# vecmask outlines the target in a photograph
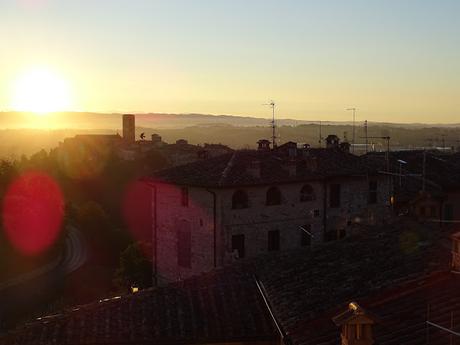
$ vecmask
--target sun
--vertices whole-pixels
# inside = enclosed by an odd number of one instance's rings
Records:
[[[49,69],[43,68],[35,68],[26,71],[19,76],[12,85],[11,96],[11,107],[13,110],[31,112],[42,115],[52,112],[70,110],[72,104],[71,99],[71,94],[69,84],[55,72]]]

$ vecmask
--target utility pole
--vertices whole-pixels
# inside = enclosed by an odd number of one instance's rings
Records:
[[[352,153],[354,153],[355,137],[355,118],[356,108],[352,107],[354,108],[349,108],[345,110],[350,111],[354,112],[353,113],[353,118],[352,141]]]
[[[365,151],[367,155],[368,152],[368,122],[366,119],[364,123],[365,139]]]
[[[423,157],[422,174],[422,191],[425,192],[426,186],[425,178],[426,172],[426,150],[424,150],[423,153]]]
[[[319,124],[319,146],[321,149],[322,145],[322,139],[323,141],[322,134],[322,121],[320,121]]]

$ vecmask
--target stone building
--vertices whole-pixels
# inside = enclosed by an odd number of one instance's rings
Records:
[[[310,246],[325,241],[340,239],[350,234],[357,223],[372,223],[389,215],[389,189],[387,177],[367,168],[359,157],[340,150],[339,145],[324,149],[297,148],[296,143],[288,143],[273,150],[265,150],[264,141],[259,141],[259,150],[244,150],[203,160],[158,172],[154,176],[143,179],[152,187],[152,200],[154,259],[155,271],[161,282],[178,280],[219,267],[236,259],[252,257],[269,252]]]

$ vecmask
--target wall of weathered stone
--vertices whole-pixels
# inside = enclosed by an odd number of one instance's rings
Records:
[[[266,192],[270,186],[256,186],[241,188],[248,193],[249,207],[244,209],[232,209],[232,196],[236,189],[212,189],[216,194],[216,249],[217,267],[229,262],[232,258],[232,235],[244,234],[245,238],[245,253],[247,258],[268,252],[268,231],[279,230],[280,236],[280,250],[301,248],[301,226],[311,223],[312,245],[324,241],[324,223],[326,223],[326,231],[346,229],[354,222],[366,223],[370,220],[376,222],[384,215],[388,215],[389,205],[389,187],[385,178],[380,178],[378,182],[377,205],[368,205],[369,181],[364,178],[336,178],[325,183],[321,181],[310,182],[315,194],[315,200],[300,203],[300,190],[306,183],[294,183],[278,185],[282,195],[282,203],[278,205],[266,206]],[[187,207],[181,205],[181,188],[171,185],[157,184],[157,218],[157,267],[160,280],[179,280],[214,268],[214,236],[213,193],[203,188],[189,187],[189,203]],[[192,268],[178,267],[178,230],[182,220],[190,223],[192,243]],[[341,204],[339,208],[329,208],[329,188],[332,183],[341,183]],[[326,218],[324,218],[324,204],[326,204]],[[156,206],[152,201],[152,210]]]
[[[189,188],[189,205],[186,207],[181,205],[181,188],[172,185],[158,184],[156,193],[157,207],[156,214],[157,238],[151,239],[155,246],[156,239],[158,277],[162,280],[176,280],[183,279],[199,272],[207,271],[212,269],[214,264],[213,255],[214,257],[213,222],[213,195],[204,189]],[[191,268],[182,267],[178,266],[178,239],[177,235],[181,221],[185,221],[189,222],[191,233],[191,246],[192,250],[191,261]],[[155,206],[153,200],[152,205],[152,211]],[[155,219],[153,223],[155,227]]]

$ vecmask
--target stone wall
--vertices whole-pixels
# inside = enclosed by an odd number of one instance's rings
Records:
[[[355,223],[377,222],[380,218],[389,213],[389,187],[385,178],[379,178],[377,185],[377,203],[368,206],[369,182],[366,178],[334,178],[328,182],[316,181],[307,183],[313,188],[315,200],[300,202],[300,192],[305,183],[294,183],[278,185],[282,196],[280,205],[266,205],[267,190],[272,186],[255,186],[240,188],[248,194],[248,208],[232,209],[232,195],[238,189],[223,189],[215,188],[210,191],[203,188],[188,187],[188,206],[182,206],[182,187],[163,184],[158,184],[156,188],[157,197],[156,214],[157,238],[152,240],[157,242],[157,266],[159,279],[166,281],[178,280],[214,269],[214,254],[216,258],[216,265],[221,266],[234,260],[236,256],[232,252],[232,235],[244,235],[245,257],[251,257],[268,252],[268,231],[279,230],[279,249],[283,250],[301,247],[302,226],[309,229],[312,235],[310,239],[312,245],[325,241],[325,231],[336,232],[338,237]],[[191,268],[178,266],[178,232],[186,221],[191,232]],[[341,205],[336,208],[330,208],[330,184],[341,184]],[[214,196],[212,192],[216,194],[215,225],[214,229]],[[155,206],[153,200],[152,211]]]

